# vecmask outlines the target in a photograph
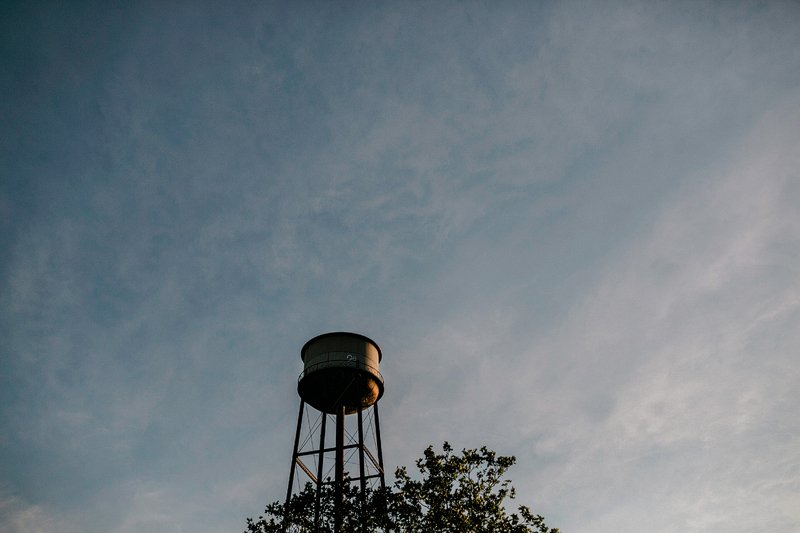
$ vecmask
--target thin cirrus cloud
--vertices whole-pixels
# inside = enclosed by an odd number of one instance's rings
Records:
[[[427,444],[450,440],[458,447],[486,445],[519,458],[512,474],[521,499],[566,531],[741,531],[763,526],[778,532],[796,529],[798,454],[793,450],[797,339],[798,134],[796,5],[774,1],[758,9],[710,4],[616,4],[593,8],[568,2],[541,5],[329,8],[317,5],[214,8],[136,7],[127,11],[19,8],[6,19],[3,117],[1,205],[2,241],[2,397],[0,444],[0,530],[163,531],[235,529],[284,491],[295,412],[299,348],[310,336],[332,329],[360,330],[382,344],[387,387],[383,405],[385,455],[391,464],[409,464]]]
[[[545,456],[571,457],[548,468],[540,484],[554,484],[551,497],[557,502],[569,491],[583,492],[598,505],[596,526],[602,530],[627,530],[637,513],[659,515],[664,523],[647,526],[653,531],[671,531],[678,522],[693,530],[708,532],[734,523],[789,531],[796,520],[796,497],[783,489],[797,484],[795,473],[800,462],[792,440],[798,428],[788,413],[796,399],[797,370],[794,360],[799,299],[797,270],[792,259],[798,247],[797,176],[797,100],[789,99],[765,116],[740,147],[737,157],[709,172],[711,179],[690,185],[663,209],[652,229],[609,265],[603,279],[570,316],[563,327],[533,352],[550,351],[568,359],[557,367],[559,379],[549,384],[535,382],[530,425],[536,437],[535,450]],[[598,415],[596,406],[605,395],[610,406]],[[628,493],[633,500],[620,508],[619,493]],[[765,512],[756,517],[751,513],[754,501]]]

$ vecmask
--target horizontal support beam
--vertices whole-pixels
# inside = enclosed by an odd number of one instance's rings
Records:
[[[369,479],[382,477],[381,474],[374,474],[368,475],[363,477],[364,481]],[[348,482],[354,482],[359,481],[363,478],[359,477],[351,478],[346,476],[345,481]],[[331,485],[335,484],[335,480],[328,481],[324,481],[321,485]]]
[[[322,450],[312,450],[297,453],[297,457],[302,456],[318,454],[321,451],[324,453],[327,452],[333,452],[337,450],[334,446],[330,448],[326,448]],[[344,450],[349,449],[356,448],[360,445],[356,444],[344,445],[343,448]]]

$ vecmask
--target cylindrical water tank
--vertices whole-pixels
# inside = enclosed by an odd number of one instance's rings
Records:
[[[381,350],[375,342],[363,335],[346,332],[333,332],[320,335],[309,340],[301,349],[301,357],[304,363],[304,370],[299,379],[298,392],[303,400],[318,410],[327,413],[335,413],[343,406],[348,414],[370,406],[379,400],[383,393],[384,388],[383,379],[379,371],[379,364],[382,358]]]

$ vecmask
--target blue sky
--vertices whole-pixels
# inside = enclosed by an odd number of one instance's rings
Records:
[[[0,18],[0,251],[0,530],[14,532],[129,532],[236,531],[285,491],[298,400],[299,349],[312,336],[337,329],[366,333],[382,346],[386,392],[381,402],[384,455],[389,465],[409,465],[427,445],[449,440],[456,448],[485,445],[519,459],[511,474],[523,502],[567,532],[796,531],[800,526],[800,209],[800,8],[793,2],[142,3],[131,5],[4,4]]]

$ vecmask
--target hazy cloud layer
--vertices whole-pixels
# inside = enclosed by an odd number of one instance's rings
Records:
[[[800,61],[799,10],[793,2],[753,3],[539,3],[329,6],[315,3],[113,7],[11,6],[2,18],[0,169],[0,529],[12,531],[234,531],[284,492],[298,399],[299,348],[309,337],[328,330],[359,330],[382,344],[387,385],[382,407],[385,455],[390,464],[409,464],[427,444],[450,440],[456,447],[489,446],[519,458],[513,477],[521,499],[565,531],[794,531],[799,527],[800,327]]]

